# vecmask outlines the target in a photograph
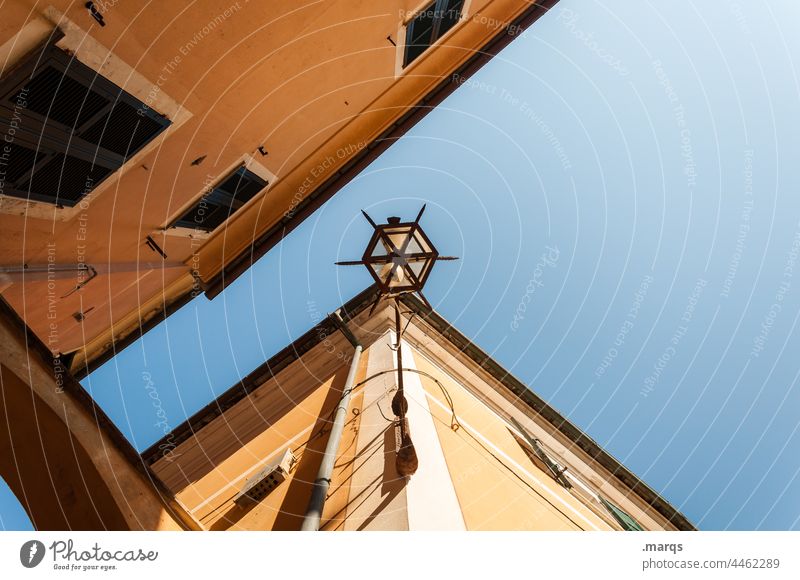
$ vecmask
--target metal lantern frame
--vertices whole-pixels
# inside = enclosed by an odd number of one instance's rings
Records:
[[[389,223],[377,226],[361,260],[367,265],[370,273],[383,293],[387,295],[397,295],[407,292],[415,292],[421,290],[430,275],[433,264],[439,255],[435,248],[417,222],[400,222],[398,218],[389,218]],[[397,272],[403,273],[403,282],[394,282]]]
[[[419,223],[427,206],[423,205],[415,220],[410,222],[404,222],[398,217],[388,217],[387,223],[378,225],[363,209],[362,213],[374,229],[373,233],[360,260],[337,262],[337,265],[364,265],[379,288],[379,295],[372,310],[382,298],[395,297],[408,293],[416,293],[427,306],[433,308],[422,293],[422,289],[430,276],[434,263],[441,260],[454,260],[458,258],[447,256],[441,256]]]

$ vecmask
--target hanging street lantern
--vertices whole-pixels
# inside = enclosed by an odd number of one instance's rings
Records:
[[[407,478],[417,471],[418,461],[410,434],[406,415],[408,404],[404,396],[401,339],[402,332],[399,299],[404,294],[415,292],[428,307],[432,307],[422,293],[422,288],[429,277],[434,263],[441,260],[456,260],[456,257],[440,256],[430,240],[418,224],[427,206],[423,205],[415,220],[411,222],[402,222],[399,217],[389,217],[386,224],[377,225],[366,212],[361,211],[374,230],[361,260],[337,262],[337,265],[364,265],[377,284],[379,293],[370,311],[371,315],[380,301],[385,298],[395,299],[396,344],[393,348],[397,353],[397,391],[390,406],[396,417],[395,425],[398,433],[396,464],[397,473]]]
[[[364,265],[375,281],[380,291],[378,299],[397,297],[406,293],[416,293],[429,308],[431,306],[421,291],[430,275],[433,265],[437,261],[458,259],[450,256],[440,256],[428,237],[419,224],[426,206],[424,205],[413,222],[401,222],[400,217],[389,217],[386,224],[377,225],[367,213],[362,210],[363,215],[375,230],[366,248],[361,260],[337,262],[337,265]]]

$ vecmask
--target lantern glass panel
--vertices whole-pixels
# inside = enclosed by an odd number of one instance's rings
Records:
[[[420,249],[414,252],[423,253],[429,253],[433,252],[433,248],[418,231],[414,232],[413,240],[409,246],[413,245]]]
[[[409,262],[408,265],[411,270],[418,279],[419,279],[427,263],[427,260],[423,260],[421,261],[417,261]]]
[[[387,256],[390,250],[383,240],[380,239],[376,241],[375,245],[372,250],[371,256],[376,257],[383,257]]]
[[[377,277],[382,280],[383,280],[382,272],[385,265],[384,263],[372,263],[368,265],[372,268],[372,269]]]
[[[418,277],[421,283],[424,283],[427,276],[433,264],[434,260],[430,259],[425,261],[422,269]]]
[[[412,236],[409,242],[406,250],[406,254],[414,254],[425,253],[425,251],[418,241],[417,236]]]
[[[393,261],[385,264],[373,264],[372,266],[383,284],[393,289],[399,286],[406,284],[407,278],[405,270],[400,265],[395,269]],[[393,267],[395,272],[392,274]]]
[[[408,232],[403,232],[401,233],[397,233],[389,234],[388,237],[398,252],[401,251],[408,238]]]

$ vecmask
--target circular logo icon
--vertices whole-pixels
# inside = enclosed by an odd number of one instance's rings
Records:
[[[40,564],[45,555],[45,547],[43,543],[37,540],[30,540],[23,544],[20,550],[20,560],[23,566],[27,568],[33,568]]]

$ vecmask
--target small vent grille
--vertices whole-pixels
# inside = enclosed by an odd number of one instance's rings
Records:
[[[260,501],[266,497],[270,492],[286,479],[286,475],[281,469],[276,469],[265,475],[256,483],[247,489],[243,495],[243,499],[256,502]]]
[[[297,460],[289,448],[282,455],[277,462],[271,464],[249,479],[240,493],[234,498],[234,502],[240,505],[246,505],[261,501],[273,490],[285,480]]]

